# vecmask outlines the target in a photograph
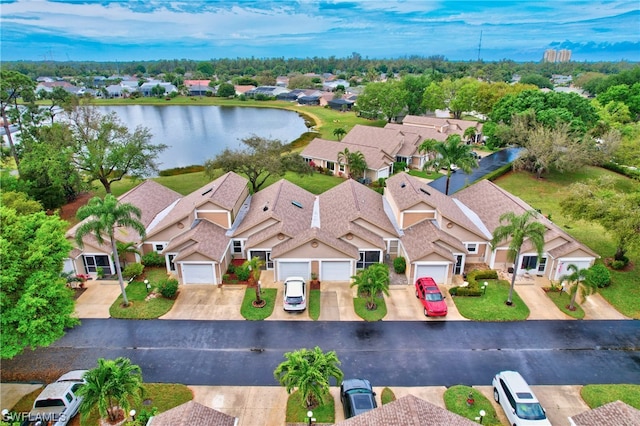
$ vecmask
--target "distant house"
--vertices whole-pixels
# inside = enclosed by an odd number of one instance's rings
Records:
[[[177,88],[173,84],[166,82],[157,80],[153,81],[149,81],[144,83],[139,87],[139,91],[141,92],[143,96],[147,97],[152,96],[153,89],[157,86],[163,87],[166,91],[163,93],[167,95],[173,92],[177,92]]]
[[[445,118],[441,118],[424,116],[406,115],[402,121],[402,126],[409,127],[431,129],[435,130],[439,133],[446,135],[456,134],[460,135],[463,140],[465,140],[464,132],[469,128],[475,128],[476,135],[473,140],[468,140],[471,142],[481,140],[482,128],[483,127],[482,123],[474,121]]]
[[[328,106],[332,109],[340,111],[350,111],[355,102],[351,100],[340,98],[338,99],[332,99],[327,102]]]
[[[280,94],[288,92],[288,89],[278,86],[259,86],[246,91],[245,94],[248,97],[255,97],[260,95],[272,98],[276,97]]]
[[[298,98],[298,104],[303,105],[320,105],[321,96],[319,95],[306,95]]]
[[[187,86],[189,96],[206,96],[208,92],[212,94],[216,92],[217,91],[213,88],[207,85],[189,85],[191,86]]]
[[[236,93],[237,96],[243,95],[247,93],[249,91],[255,88],[255,86],[251,85],[234,85],[234,86]]]
[[[330,81],[325,81],[323,84],[323,90],[330,91],[335,91],[339,85],[340,86],[341,86],[345,88],[345,89],[349,87],[350,83],[346,80],[340,79],[336,80]]]

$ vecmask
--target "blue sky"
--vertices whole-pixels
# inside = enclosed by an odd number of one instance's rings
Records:
[[[366,58],[390,58],[412,55],[426,56],[441,55],[450,60],[476,60],[482,32],[480,58],[486,61],[509,59],[517,61],[540,61],[545,49],[571,49],[573,61],[640,61],[640,4],[639,0],[583,1],[498,1],[364,0],[178,1],[146,0],[128,1],[0,0],[1,60],[76,60],[121,61],[165,59],[196,59],[255,57],[346,57],[356,52]]]

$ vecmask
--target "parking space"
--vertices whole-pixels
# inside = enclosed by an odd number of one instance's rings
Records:
[[[234,285],[232,284],[219,287],[214,285],[186,285],[180,286],[179,294],[171,311],[159,318],[175,320],[181,319],[204,320],[243,320],[240,310],[245,292],[246,286],[242,285]]]
[[[77,298],[75,306],[75,315],[79,318],[110,318],[109,310],[111,306],[121,293],[119,282],[110,280],[89,280],[84,283],[86,290]]]

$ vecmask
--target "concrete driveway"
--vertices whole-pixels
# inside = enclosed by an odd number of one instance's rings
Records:
[[[172,309],[166,314],[159,318],[174,320],[182,319],[203,320],[243,320],[240,309],[245,292],[246,286],[230,284],[219,287],[214,285],[184,285],[180,286],[179,294]]]
[[[76,301],[75,308],[75,315],[79,318],[110,318],[109,308],[121,293],[120,287],[118,281],[104,280],[87,280],[85,284],[86,289]]]

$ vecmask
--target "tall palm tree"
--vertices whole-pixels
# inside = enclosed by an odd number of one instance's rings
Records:
[[[375,298],[380,292],[388,296],[390,282],[389,269],[388,265],[380,263],[376,263],[363,270],[358,271],[356,275],[351,277],[354,280],[351,286],[358,286],[358,293],[367,295],[367,310],[373,310],[377,309],[377,305],[375,302]]]
[[[433,147],[439,157],[429,163],[437,162],[440,167],[446,168],[447,172],[446,176],[447,178],[446,182],[445,195],[448,195],[450,179],[454,165],[461,169],[466,173],[470,173],[471,169],[478,166],[477,160],[473,157],[471,146],[462,143],[461,137],[456,134],[448,136],[445,142],[439,142]]]
[[[499,219],[501,224],[493,232],[493,237],[490,243],[493,250],[503,241],[510,240],[507,255],[508,260],[514,262],[514,266],[508,299],[505,303],[512,306],[512,300],[518,263],[520,255],[520,251],[525,239],[529,239],[533,244],[538,256],[538,260],[541,258],[544,247],[544,236],[547,229],[542,223],[530,220],[537,218],[538,213],[532,209],[520,215],[516,215],[513,211],[502,214]]]
[[[340,362],[335,351],[324,352],[317,346],[312,350],[304,348],[293,352],[288,352],[283,355],[287,360],[278,365],[274,372],[275,379],[290,393],[295,389],[300,392],[307,408],[314,408],[323,401],[323,397],[329,393],[330,387],[330,381],[333,376],[338,383],[342,380],[343,374],[339,367]]]
[[[254,306],[258,307],[264,306],[263,300],[261,298],[260,292],[261,290],[258,284],[261,273],[261,268],[265,265],[265,261],[258,257],[254,257],[244,262],[242,266],[249,268],[250,272],[250,279],[252,279],[255,286],[256,300],[255,298]]]
[[[426,171],[430,167],[435,165],[433,161],[437,153],[435,146],[440,142],[435,139],[426,139],[418,146],[418,152],[427,154],[427,160],[423,167]]]
[[[593,285],[590,281],[586,280],[588,273],[588,269],[580,269],[574,264],[569,264],[567,269],[570,273],[561,277],[560,278],[560,282],[567,281],[569,282],[569,293],[571,296],[571,300],[568,309],[572,311],[575,310],[575,303],[579,290],[582,289],[582,296],[592,294],[595,290],[597,286]]]
[[[104,236],[107,236],[111,244],[114,260],[119,258],[117,245],[114,235],[115,227],[130,227],[138,233],[142,239],[146,234],[144,225],[139,221],[141,217],[141,213],[140,209],[129,203],[119,203],[116,197],[111,194],[107,194],[103,200],[99,197],[95,197],[89,200],[88,204],[77,210],[77,218],[82,221],[88,218],[90,219],[80,225],[76,232],[76,242],[81,249],[84,246],[83,237],[89,234],[93,234],[101,245],[104,243]],[[120,263],[115,261],[116,270],[123,298],[124,305],[128,307],[129,303],[124,286]]]
[[[89,414],[93,408],[97,406],[100,417],[112,422],[118,419],[120,412],[129,413],[130,402],[139,403],[144,392],[143,381],[140,367],[132,364],[128,358],[120,357],[114,360],[97,359],[98,366],[86,372],[84,376],[86,383],[78,389],[78,395],[84,398],[78,410],[84,415]]]

